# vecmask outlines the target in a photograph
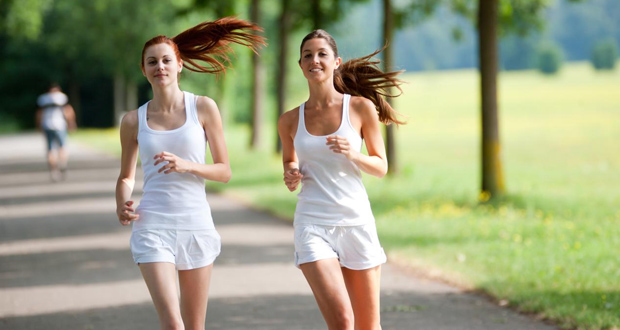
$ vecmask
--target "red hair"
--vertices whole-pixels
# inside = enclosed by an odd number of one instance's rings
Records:
[[[232,17],[225,17],[212,22],[204,22],[184,31],[172,38],[160,35],[148,40],[143,47],[141,66],[144,71],[144,58],[146,49],[153,45],[164,43],[172,47],[178,61],[183,59],[183,66],[192,71],[198,72],[219,74],[225,72],[225,65],[230,63],[227,53],[234,53],[229,44],[234,43],[245,46],[256,52],[262,46],[266,45],[264,37],[253,34],[253,32],[263,32],[262,28],[250,22]],[[206,66],[197,62],[198,61],[205,62]]]

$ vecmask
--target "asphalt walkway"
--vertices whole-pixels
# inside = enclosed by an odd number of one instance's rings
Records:
[[[120,226],[115,216],[114,192],[119,163],[115,157],[95,151],[74,141],[70,144],[71,158],[68,180],[51,184],[44,160],[43,136],[32,134],[0,136],[0,329],[22,330],[27,329],[104,329],[127,330],[158,329],[157,317],[139,270],[133,263],[129,250],[130,228]],[[248,208],[236,201],[219,195],[208,194],[217,228],[222,237],[222,253],[214,266],[206,329],[299,330],[326,329],[311,292],[301,273],[293,264],[292,224]],[[514,330],[550,330],[555,328],[496,305],[486,299],[444,284],[416,277],[388,262],[382,274],[382,329],[467,330],[481,329]],[[141,182],[137,182],[135,196],[139,199]]]

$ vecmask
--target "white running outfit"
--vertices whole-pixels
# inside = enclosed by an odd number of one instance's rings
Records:
[[[158,173],[158,169],[167,164],[167,161],[154,166],[154,156],[163,151],[170,152],[183,159],[200,164],[205,164],[206,140],[205,132],[199,121],[196,108],[196,98],[192,93],[184,92],[185,111],[186,121],[181,127],[167,131],[154,130],[149,127],[146,119],[148,102],[138,109],[139,125],[138,137],[139,153],[144,175],[143,196],[135,212],[141,217],[134,222],[131,243],[135,263],[160,262],[174,262],[178,269],[190,269],[206,266],[213,262],[220,252],[220,238],[215,229],[205,191],[204,178],[188,173]]]
[[[311,135],[306,129],[304,111],[305,103],[300,106],[298,126],[294,141],[295,150],[299,160],[300,171],[303,175],[301,190],[299,194],[294,218],[295,232],[295,255],[296,265],[328,258],[339,258],[341,266],[353,269],[368,269],[386,262],[386,258],[376,233],[375,222],[359,168],[344,155],[334,153],[326,144],[326,136],[335,135],[347,138],[352,150],[361,151],[362,139],[350,123],[349,112],[350,95],[345,94],[343,98],[342,119],[338,130],[332,134],[320,136]]]

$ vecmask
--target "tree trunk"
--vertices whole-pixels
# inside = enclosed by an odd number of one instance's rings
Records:
[[[75,114],[76,118],[76,123],[79,128],[82,124],[82,111],[80,93],[80,85],[75,77],[70,77],[68,84],[68,96],[69,102],[74,109]]]
[[[126,111],[126,83],[125,77],[121,73],[115,74],[113,83],[114,85],[114,125],[119,126],[124,112]]]
[[[392,43],[394,39],[394,21],[391,0],[383,0],[384,9],[383,26],[383,42],[388,45],[383,52],[383,68],[385,72],[393,69],[393,48]],[[393,174],[398,173],[399,168],[397,160],[396,146],[396,142],[394,130],[394,125],[386,125],[386,153],[388,164],[388,173]],[[387,100],[392,106],[392,99],[388,98]]]
[[[125,106],[125,110],[123,111],[128,111],[133,110],[138,108],[138,86],[136,82],[132,80],[127,80],[126,83]]]
[[[323,16],[321,10],[321,0],[311,0],[311,11],[313,27],[313,30],[320,29],[324,29],[322,19]]]
[[[481,80],[481,121],[482,137],[481,142],[482,182],[480,200],[485,201],[503,194],[505,190],[501,163],[498,121],[497,86],[498,61],[497,42],[498,0],[479,0],[478,17],[480,74]]]
[[[254,149],[258,149],[261,145],[264,125],[263,120],[264,109],[263,105],[264,91],[264,69],[259,55],[253,52],[252,53],[252,113],[251,124],[252,128],[250,143],[250,148]],[[260,0],[252,0],[251,7],[251,21],[260,26],[260,21],[261,17],[260,12]]]
[[[277,112],[278,119],[284,113],[286,90],[287,64],[289,31],[290,33],[291,25],[290,0],[282,0],[281,3],[282,6],[279,21],[279,48],[280,52],[278,61],[279,65],[277,80],[277,102],[278,114]],[[277,142],[276,147],[276,152],[279,153],[282,148],[281,142],[278,135],[276,133],[276,138]]]

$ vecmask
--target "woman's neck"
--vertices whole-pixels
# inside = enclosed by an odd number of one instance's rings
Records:
[[[317,108],[327,108],[331,104],[335,102],[339,102],[342,98],[342,94],[337,91],[334,86],[333,81],[329,80],[323,83],[315,84],[309,84],[309,89],[310,95],[308,100],[306,103],[306,107]]]
[[[153,86],[153,97],[152,101],[154,104],[156,109],[166,112],[172,112],[179,103],[183,98],[183,93],[180,89],[178,85],[174,84],[169,86],[161,87]]]

